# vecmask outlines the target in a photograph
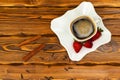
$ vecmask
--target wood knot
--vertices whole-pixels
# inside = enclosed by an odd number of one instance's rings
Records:
[[[20,51],[21,49],[21,48],[16,46],[16,44],[7,44],[9,45],[5,45],[1,46],[3,47],[3,50],[8,51]]]
[[[99,47],[98,50],[102,52],[108,52],[106,53],[118,51],[119,47],[117,43],[113,40],[110,41],[110,42],[106,44]]]
[[[43,77],[46,79],[44,80],[50,80],[55,79],[51,76],[49,77],[47,76]]]

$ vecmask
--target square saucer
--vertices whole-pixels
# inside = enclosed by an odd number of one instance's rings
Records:
[[[56,18],[51,21],[51,29],[57,36],[62,46],[66,49],[70,59],[73,61],[79,61],[86,55],[91,52],[96,50],[99,46],[103,45],[111,41],[111,32],[105,27],[101,18],[96,12],[91,2],[83,2],[75,8],[71,10],[69,10],[63,15],[57,18]],[[98,25],[96,26],[100,28],[104,31],[100,34],[102,34],[100,38],[93,42],[93,47],[91,48],[87,48],[83,47],[80,51],[81,52],[76,53],[74,50],[73,45],[74,39],[72,35],[71,34],[70,29],[70,25],[72,21],[81,16],[83,16],[84,15],[88,16],[92,18],[93,18],[95,22]]]

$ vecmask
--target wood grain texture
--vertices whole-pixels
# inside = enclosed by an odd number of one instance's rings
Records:
[[[70,61],[67,54],[65,49],[60,45],[57,38],[55,37],[44,37],[39,39],[41,40],[33,41],[32,43],[24,45],[20,47],[17,47],[17,43],[18,44],[23,41],[30,38],[31,37],[21,38],[17,37],[16,40],[14,37],[10,39],[8,36],[5,40],[5,38],[1,38],[0,41],[1,44],[0,49],[0,59],[1,59],[0,63],[2,64],[19,63],[23,63],[22,58],[24,56],[37,47],[41,44],[43,43],[46,44],[45,48],[44,48],[36,55],[27,62],[24,62],[24,64],[34,63],[35,64],[88,64],[86,63],[93,64],[120,64],[120,60],[119,56],[120,56],[120,38],[118,37],[113,37],[111,42],[100,47],[96,50],[97,51],[92,52],[86,56],[79,62],[74,62]],[[5,43],[6,42],[8,43]]]
[[[80,5],[78,4],[84,0],[75,0],[73,3],[73,0],[59,0],[61,1],[54,0],[48,1],[50,0],[16,0],[18,1],[14,0],[9,0],[11,1],[7,0],[1,0],[0,4],[1,2],[1,6],[50,6],[54,7],[58,6],[62,7],[66,6],[70,7],[68,6],[75,6]],[[95,6],[102,7],[120,7],[120,5],[119,0],[103,0],[99,1],[93,0],[85,0],[88,1],[92,2]]]
[[[54,66],[38,65],[21,65],[17,66],[9,65],[3,65],[5,66],[0,66],[0,76],[1,78],[7,80],[9,79],[22,80],[20,79],[25,80],[23,79],[28,80],[32,80],[30,79],[39,80],[119,80],[120,72],[120,67],[118,66],[110,66],[104,65],[92,66],[88,66],[72,65],[62,65]]]
[[[1,27],[0,31],[0,35],[20,35],[22,33],[26,35],[38,35],[55,34],[51,31],[50,27],[50,24],[51,20],[64,14],[67,10],[72,9],[75,7],[70,8],[66,8],[62,7],[64,8],[48,7],[41,7],[36,9],[34,8],[2,8],[0,11],[0,27]],[[112,35],[120,35],[120,34],[117,33],[120,31],[119,27],[120,23],[119,20],[120,22],[120,8],[104,8],[106,9],[100,8],[96,8],[96,10],[101,17],[103,18],[103,22],[104,22],[106,27],[112,32]],[[34,30],[34,34],[33,32]]]
[[[112,33],[112,38],[111,42],[100,47],[95,51],[90,53],[84,57],[81,61],[77,62],[74,62],[70,60],[65,49],[61,46],[57,37],[51,30],[50,28],[50,24],[51,20],[62,15],[68,10],[70,10],[78,6],[83,0],[0,0],[0,80],[119,80],[120,78],[120,31],[119,27],[120,23],[120,0],[85,0],[92,2],[95,7],[96,12],[101,16],[105,25]],[[47,45],[27,62],[22,61],[22,58],[31,51],[40,45],[41,44],[43,44]],[[42,37],[36,40],[36,41],[33,39],[32,43],[30,39],[35,37],[36,36],[40,36]],[[24,45],[18,47],[23,41],[28,40]]]

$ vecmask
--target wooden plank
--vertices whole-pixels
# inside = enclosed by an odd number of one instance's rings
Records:
[[[98,48],[96,51],[92,52],[86,56],[79,62],[72,62],[69,58],[67,54],[65,49],[60,45],[57,38],[55,37],[45,37],[41,38],[38,40],[33,42],[26,45],[21,46],[20,48],[16,46],[18,44],[26,39],[31,38],[29,37],[1,37],[0,40],[0,63],[3,64],[19,63],[28,64],[32,63],[37,64],[90,64],[119,64],[120,62],[120,57],[119,59],[120,53],[120,45],[119,47],[120,41],[120,37],[114,36],[113,37],[111,42]],[[35,48],[42,43],[46,44],[45,48],[43,49],[34,56],[27,62],[23,62],[22,59],[22,57],[26,55],[27,53]]]
[[[66,10],[71,9],[73,8],[55,8],[47,7],[49,8],[43,7],[41,7],[36,9],[34,8],[2,8],[0,11],[0,35],[21,35],[19,34],[23,33],[27,35],[38,35],[55,34],[51,31],[50,26],[50,21],[55,18],[60,16],[66,12]],[[112,32],[112,35],[120,35],[120,34],[117,33],[120,32],[119,25],[120,25],[119,20],[120,22],[120,10],[119,10],[120,8],[106,8],[104,9],[100,8],[96,8],[96,10],[101,17],[102,17],[106,27]],[[33,32],[34,30],[34,34]]]
[[[2,5],[0,6],[39,6],[37,5],[42,6],[63,6],[61,7],[66,6],[75,6],[79,4],[81,2],[83,1],[81,0],[74,0],[74,2],[71,0],[63,0],[59,1],[53,0],[50,1],[46,0],[16,0],[18,1],[14,0],[10,0],[12,1],[6,0],[1,0],[0,4]],[[91,2],[96,6],[101,7],[120,7],[120,5],[119,0],[103,0],[99,1],[93,0],[88,0]],[[50,5],[53,4],[55,5]]]
[[[72,80],[70,79],[75,80],[79,80],[83,79],[88,80],[88,79],[93,80],[93,79],[97,80],[101,79],[102,80],[110,79],[111,80],[119,80],[120,76],[120,67],[118,66],[112,66],[104,65],[90,66],[74,65],[58,65],[54,66],[38,65],[21,65],[17,66],[7,65],[0,65],[0,78],[3,79],[7,80],[8,79],[23,79],[21,80],[26,79],[24,80],[29,79],[49,80],[49,79],[47,78],[51,78],[50,80],[55,80],[59,79]]]

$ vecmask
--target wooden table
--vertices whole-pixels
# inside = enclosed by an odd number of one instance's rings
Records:
[[[114,80],[119,80],[120,78],[120,24],[120,0],[86,0],[92,2],[97,12],[102,18],[105,25],[112,33],[112,38],[111,42],[98,48],[96,51],[92,52],[86,56],[80,61],[78,62],[74,62],[70,60],[65,49],[61,46],[55,34],[51,31],[50,26],[50,22],[51,20],[64,14],[66,11],[74,8],[82,2],[82,0],[0,0],[0,54],[0,80],[54,80],[59,80],[63,79],[72,80],[85,80],[83,79],[92,80],[109,80],[107,79]],[[47,45],[28,61],[26,62],[22,61],[23,56],[24,56],[41,44],[43,44],[43,43]],[[15,46],[18,45],[22,42],[26,40],[28,40],[36,36],[41,36],[41,38],[37,40],[33,41],[28,44],[19,47]]]

